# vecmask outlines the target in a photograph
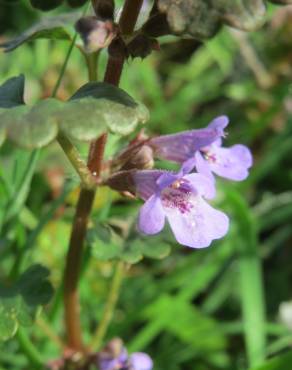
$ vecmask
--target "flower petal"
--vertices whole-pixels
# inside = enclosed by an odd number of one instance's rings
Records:
[[[145,234],[151,235],[159,233],[163,229],[165,222],[165,215],[164,210],[162,206],[160,198],[156,195],[152,195],[145,203],[140,210],[138,222],[138,226],[139,230]]]
[[[216,157],[216,161],[209,163],[210,170],[219,176],[229,179],[237,181],[241,181],[247,178],[248,174],[249,174],[248,170],[252,164],[252,156],[250,151],[247,147],[243,145],[238,144],[229,148],[217,147],[216,148],[212,146],[212,150],[213,150]]]
[[[229,118],[226,116],[222,115],[222,116],[217,117],[213,120],[211,122],[207,127],[208,128],[215,129],[216,132],[218,137],[224,137],[225,135],[224,130],[227,126],[229,122]]]
[[[99,366],[100,370],[112,370],[116,369],[119,364],[119,360],[115,358],[114,359],[110,358],[108,359],[103,359],[99,360]]]
[[[183,176],[190,173],[194,168],[196,165],[196,160],[194,156],[193,157],[187,160],[183,163],[179,172],[177,173],[182,176]]]
[[[203,128],[205,129],[191,130],[176,134],[159,136],[154,138],[150,140],[148,144],[153,148],[155,156],[164,159],[176,162],[181,163],[192,157],[197,150],[210,144],[219,137],[217,129],[215,130],[212,128]]]
[[[207,177],[212,181],[215,182],[215,178],[212,173],[208,161],[203,158],[202,154],[198,151],[195,155],[196,163],[196,170],[201,174]]]
[[[149,355],[148,355],[145,353],[139,352],[138,352],[131,354],[130,359],[130,360],[133,370],[151,370],[153,367],[153,362]]]
[[[203,196],[208,199],[212,199],[215,197],[216,193],[215,183],[209,178],[199,173],[193,173],[191,174],[185,175],[183,178],[189,181],[192,185],[198,194],[202,195]]]
[[[132,175],[136,189],[137,194],[144,200],[147,200],[150,196],[154,194],[159,190],[157,185],[156,182],[159,177],[165,173],[167,173],[167,171],[157,170],[142,170],[140,171],[134,171]]]
[[[224,213],[213,208],[199,196],[193,196],[191,200],[193,207],[189,212],[183,214],[176,208],[165,208],[165,213],[171,228],[177,241],[181,244],[193,248],[203,248],[207,247],[211,244],[212,240],[222,238],[227,233],[229,226],[229,219]]]
[[[160,191],[169,186],[174,182],[180,178],[179,174],[177,174],[169,172],[165,172],[158,178],[156,183]]]

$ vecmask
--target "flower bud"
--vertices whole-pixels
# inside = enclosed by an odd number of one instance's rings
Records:
[[[119,171],[121,172],[117,172],[108,178],[104,183],[104,185],[106,185],[110,187],[110,188],[119,192],[128,192],[132,194],[135,194],[135,186],[132,174],[136,171]]]
[[[30,3],[33,8],[43,11],[49,11],[54,9],[61,5],[63,2],[63,0],[30,0]]]
[[[114,11],[115,7],[114,2],[113,0],[92,0],[92,5],[94,10],[97,17],[105,20],[108,19],[114,20]]]
[[[151,147],[147,145],[142,145],[132,150],[131,151],[129,147],[128,155],[128,159],[125,163],[121,168],[121,170],[140,169],[150,169],[154,167],[153,151]]]
[[[97,355],[97,360],[98,366],[100,370],[152,370],[153,366],[153,362],[151,358],[145,353],[137,352],[129,355],[126,348],[123,343],[121,339],[117,338],[113,338]]]
[[[76,30],[80,35],[84,43],[85,51],[91,53],[99,50],[99,49],[107,47],[111,42],[116,35],[117,30],[115,24],[110,20],[104,21],[100,20],[93,16],[87,16],[89,17],[84,17],[78,20],[75,26]]]

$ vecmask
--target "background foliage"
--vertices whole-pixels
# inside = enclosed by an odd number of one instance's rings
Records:
[[[134,59],[125,66],[121,87],[150,110],[150,119],[145,130],[155,134],[175,132],[186,129],[203,127],[215,116],[226,113],[230,118],[228,144],[240,142],[250,146],[254,154],[255,164],[247,181],[239,184],[229,184],[220,180],[219,202],[231,218],[231,230],[227,237],[205,250],[195,251],[177,246],[166,232],[155,238],[139,239],[130,243],[126,260],[134,264],[126,272],[118,305],[107,337],[120,336],[125,340],[130,351],[146,351],[155,359],[155,370],[192,370],[291,369],[291,354],[285,351],[292,345],[291,314],[284,322],[279,319],[279,308],[282,302],[291,300],[292,179],[292,117],[292,69],[291,65],[292,9],[270,6],[268,20],[262,30],[246,35],[226,27],[213,39],[202,44],[192,40],[180,40],[169,36],[162,38],[161,49],[144,60]],[[23,300],[30,314],[21,318],[0,303],[0,336],[15,332],[15,324],[21,327],[15,339],[3,342],[0,347],[0,369],[29,369],[38,363],[37,353],[30,352],[24,343],[27,335],[38,343],[38,349],[46,361],[59,355],[62,344],[54,332],[62,326],[60,287],[64,261],[77,193],[78,181],[56,143],[38,153],[17,149],[8,142],[1,149],[0,174],[0,280],[18,283],[12,299]],[[138,202],[126,200],[102,187],[97,194],[83,265],[81,285],[82,317],[87,339],[101,316],[113,270],[112,259],[119,253],[114,242],[111,249],[107,224],[123,228],[123,223],[131,221],[138,211]],[[69,45],[66,40],[38,40],[18,48],[11,54],[0,53],[1,81],[24,72],[27,80],[25,92],[26,101],[31,103],[50,95]],[[25,301],[23,272],[32,262],[46,285],[47,270],[37,264],[42,264],[51,272],[50,279],[55,289],[54,297],[38,316],[36,327],[27,326],[33,310],[40,304],[45,304],[52,291],[47,287],[46,295],[30,303]],[[24,2],[1,3],[1,37],[4,42],[9,35],[19,34],[41,15]],[[78,50],[74,49],[57,98],[67,100],[87,79],[84,63]],[[111,135],[106,156],[112,155],[122,144],[124,140]],[[283,354],[285,355],[257,368],[266,357]],[[103,75],[106,53],[101,52],[99,75]],[[78,144],[85,158],[88,145]],[[13,317],[13,321],[7,330],[7,317]],[[52,13],[59,14],[65,7]]]

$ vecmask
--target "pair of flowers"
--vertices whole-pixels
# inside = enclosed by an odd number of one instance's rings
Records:
[[[145,353],[140,352],[136,352],[129,355],[125,346],[120,338],[114,338],[106,345],[98,355],[98,359],[97,363],[100,370],[152,370],[153,366],[153,362],[149,355]]]
[[[152,148],[155,157],[181,163],[181,168],[177,173],[161,170],[138,170],[131,173],[137,195],[145,201],[139,212],[138,228],[142,233],[150,235],[159,233],[163,228],[167,220],[178,243],[193,248],[201,248],[208,247],[214,239],[222,238],[227,232],[229,227],[229,219],[224,213],[210,206],[205,199],[213,199],[216,194],[214,174],[224,178],[236,181],[244,180],[248,175],[248,170],[252,165],[252,156],[249,149],[245,145],[238,144],[228,148],[222,147],[222,140],[225,136],[224,130],[228,123],[228,119],[225,115],[215,118],[205,129],[193,130],[171,135],[160,136],[150,139],[147,144]]]

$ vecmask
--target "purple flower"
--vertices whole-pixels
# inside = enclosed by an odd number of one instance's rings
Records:
[[[98,365],[100,370],[152,370],[153,366],[153,362],[151,358],[146,353],[138,352],[128,355],[127,351],[122,342],[119,338],[115,338],[109,342],[107,346],[99,353],[98,360]]]
[[[140,211],[138,223],[138,227],[141,232],[149,235],[159,233],[163,228],[167,219],[176,239],[180,244],[194,248],[203,248],[209,246],[213,240],[221,238],[227,233],[229,225],[228,217],[223,213],[211,207],[203,198],[212,199],[215,195],[215,190],[214,183],[207,177],[201,174],[195,173],[189,173],[193,168],[193,159],[185,162],[181,169],[178,173],[174,173],[156,170],[146,171],[137,171],[133,173],[133,179],[135,183],[138,195],[146,201]]]
[[[222,137],[224,137],[224,129],[228,124],[228,118],[225,116],[220,116],[213,120],[206,129],[188,131],[173,135],[168,135],[155,138],[150,140],[150,145],[153,145],[155,156],[174,161],[180,163],[192,159],[196,168],[199,173],[203,174],[212,179],[214,178],[212,173],[225,178],[237,181],[244,180],[248,175],[248,170],[252,165],[252,156],[250,151],[246,146],[239,144],[233,146],[229,148],[222,147]]]
[[[221,147],[223,141],[219,139],[210,145],[203,148],[195,153],[195,163],[197,171],[211,178],[214,178],[212,172],[221,177],[236,181],[241,181],[247,178],[249,173],[248,170],[252,165],[252,156],[250,150],[246,146],[239,144],[234,145],[228,148]]]
[[[182,163],[188,159],[193,157],[195,152],[204,147],[212,143],[219,138],[224,136],[224,129],[228,123],[228,118],[224,116],[220,116],[212,121],[207,128],[187,131],[175,134],[155,137],[149,140],[148,144],[153,148],[155,156],[159,158],[170,160],[175,162]]]

